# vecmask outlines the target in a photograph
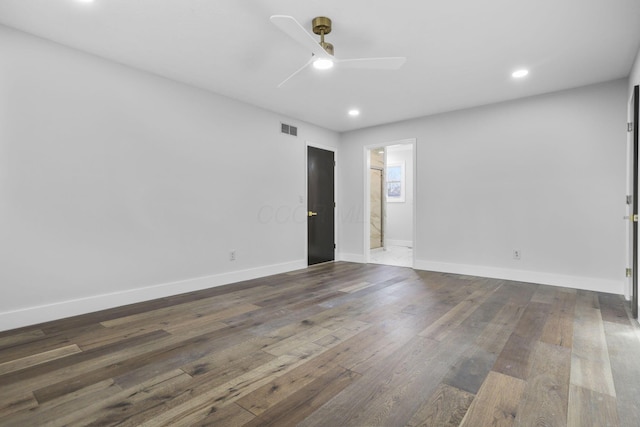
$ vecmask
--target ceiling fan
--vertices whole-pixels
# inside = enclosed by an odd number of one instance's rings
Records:
[[[357,58],[359,59],[339,59],[334,56],[334,48],[332,44],[325,42],[324,37],[332,31],[332,23],[330,19],[326,17],[317,17],[312,20],[312,32],[320,36],[319,42],[308,32],[301,25],[296,19],[290,16],[282,15],[274,15],[269,18],[277,27],[304,47],[311,51],[312,57],[300,68],[288,77],[277,86],[279,88],[307,67],[312,64],[315,69],[325,70],[331,68],[335,65],[342,68],[378,69],[389,70],[395,70],[400,68],[406,61],[406,57]]]

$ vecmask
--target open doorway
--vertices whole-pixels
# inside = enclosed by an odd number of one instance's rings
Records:
[[[414,196],[415,192],[415,140],[411,139],[375,146],[369,146],[365,148],[367,170],[366,177],[365,204],[366,208],[365,219],[365,256],[366,262],[372,263],[412,267],[414,258],[415,210]]]

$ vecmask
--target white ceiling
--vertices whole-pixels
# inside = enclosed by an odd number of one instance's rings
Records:
[[[87,52],[338,131],[344,131],[626,77],[640,45],[640,0],[450,0],[446,1],[396,0],[98,0],[88,4],[72,0],[0,0],[0,23]],[[335,45],[337,58],[407,56],[407,63],[398,71],[335,69],[323,73],[309,68],[279,90],[276,86],[308,60],[310,54],[271,23],[269,17],[275,14],[291,15],[310,31],[312,17],[323,15],[333,19],[333,31],[326,39]],[[518,82],[509,73],[520,67],[530,68],[530,76]],[[358,118],[349,117],[346,111],[357,106],[362,112]]]

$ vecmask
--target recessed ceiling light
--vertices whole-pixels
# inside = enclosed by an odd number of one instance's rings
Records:
[[[512,77],[515,78],[522,78],[528,75],[529,73],[530,72],[526,69],[521,69],[512,73]]]
[[[360,111],[356,109],[352,109],[348,111],[348,114],[353,117],[358,116],[360,113]]]
[[[324,58],[319,58],[321,59],[316,59],[313,63],[314,68],[315,68],[319,70],[326,70],[332,68],[334,64],[332,60]]]

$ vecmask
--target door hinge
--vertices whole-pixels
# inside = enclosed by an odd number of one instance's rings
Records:
[[[334,242],[334,249],[336,249],[336,244]]]
[[[626,268],[625,275],[626,273],[626,277],[632,277],[632,269],[630,268]]]
[[[633,124],[632,122],[628,122],[627,125],[627,130],[628,132],[632,132],[633,130]]]
[[[626,198],[626,203],[627,205],[631,205],[633,201],[633,196],[631,195],[627,195]]]

